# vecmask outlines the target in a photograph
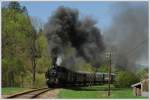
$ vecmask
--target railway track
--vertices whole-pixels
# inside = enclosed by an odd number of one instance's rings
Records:
[[[39,89],[35,89],[33,90],[20,93],[6,97],[6,98],[10,99],[8,98],[23,98],[27,99],[36,98],[40,95],[52,89],[46,88],[41,88]]]

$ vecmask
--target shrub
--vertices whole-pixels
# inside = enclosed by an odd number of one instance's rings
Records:
[[[138,70],[136,74],[140,79],[141,80],[149,78],[148,77],[148,70],[150,69],[146,68],[142,68]]]
[[[117,87],[122,88],[129,87],[133,84],[134,84],[140,81],[138,77],[134,74],[132,72],[124,71],[119,71],[116,75],[114,84],[116,88]]]

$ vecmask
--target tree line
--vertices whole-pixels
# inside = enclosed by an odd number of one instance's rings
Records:
[[[43,33],[42,27],[37,31],[34,26],[31,18],[28,14],[26,7],[21,6],[18,2],[10,2],[2,8],[2,86],[5,87],[32,87],[37,87],[45,84],[44,80],[45,81],[43,77],[44,77],[44,73],[47,69],[51,62],[50,60],[51,60],[48,54],[47,42],[45,37]]]

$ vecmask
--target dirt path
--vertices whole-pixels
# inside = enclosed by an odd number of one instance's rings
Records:
[[[57,96],[59,93],[60,89],[54,89],[49,91],[45,93],[44,93],[37,97],[37,98],[44,99],[52,99],[57,98]]]

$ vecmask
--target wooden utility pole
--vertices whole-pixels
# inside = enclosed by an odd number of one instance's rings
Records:
[[[111,51],[109,52],[107,52],[106,56],[108,59],[108,68],[109,66],[108,71],[108,96],[110,96],[110,90],[111,78]]]
[[[110,90],[111,78],[111,53],[110,51],[109,60],[109,77],[108,84],[109,82],[108,92],[108,96],[110,96]]]

